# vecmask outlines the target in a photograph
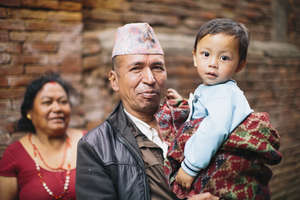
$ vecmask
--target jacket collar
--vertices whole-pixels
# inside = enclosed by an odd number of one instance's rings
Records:
[[[136,132],[140,132],[138,128],[136,127],[132,121],[126,114],[124,111],[124,108],[122,103],[121,100],[115,109],[109,117],[108,120],[112,127],[115,133],[115,134],[119,134],[125,138],[137,151],[138,152],[140,152],[138,145],[135,138]]]

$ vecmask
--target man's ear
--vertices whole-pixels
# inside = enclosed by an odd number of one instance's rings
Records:
[[[197,67],[196,56],[195,54],[197,53],[193,50],[192,53],[193,57],[193,61],[194,67]]]
[[[241,71],[246,65],[246,60],[242,60],[244,61],[240,61],[239,65],[236,70],[235,72],[237,73]]]
[[[110,82],[112,89],[116,92],[120,91],[119,90],[118,76],[116,71],[112,70],[111,70],[108,75],[108,78]]]

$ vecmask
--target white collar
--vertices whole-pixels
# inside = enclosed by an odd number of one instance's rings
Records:
[[[167,153],[168,147],[168,145],[160,139],[160,138],[156,129],[150,126],[145,122],[139,119],[126,111],[124,107],[124,111],[137,127],[146,137],[160,147],[163,151],[163,154],[165,158]]]

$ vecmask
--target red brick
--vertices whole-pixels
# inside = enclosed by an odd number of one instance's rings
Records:
[[[82,71],[82,64],[81,55],[79,54],[72,54],[74,55],[69,55],[64,57],[62,62],[61,65],[60,71],[66,73],[77,73]]]
[[[9,36],[8,31],[4,30],[0,30],[0,40],[1,42],[5,42],[9,40]]]
[[[52,30],[51,25],[52,27],[52,23],[48,22],[49,21],[35,20],[28,20],[24,22],[26,23],[25,24],[26,30],[43,31],[50,31]],[[61,29],[56,29],[59,30]]]
[[[5,87],[9,86],[8,83],[8,81],[6,77],[0,77],[0,87]]]
[[[7,9],[5,8],[1,8],[0,6],[0,18],[6,18],[7,16]]]
[[[18,43],[11,43],[13,42],[6,43],[8,42],[4,43],[0,42],[0,52],[16,53],[20,53],[21,51],[21,45]]]
[[[11,31],[13,32],[10,32],[9,36],[10,40],[17,41],[41,41],[45,40],[48,34],[47,32],[17,32]]]
[[[34,10],[24,9],[13,9],[15,10],[11,10],[10,15],[11,13],[11,17],[15,18],[24,19],[39,19],[46,20],[48,16],[47,11]]]
[[[94,9],[96,10],[89,11],[84,13],[85,17],[85,18],[93,20],[100,20],[114,22],[120,22],[122,20],[122,16],[121,13],[118,13],[110,11],[103,9]],[[124,16],[127,20],[127,16]],[[126,15],[128,15],[127,13]]]
[[[202,24],[206,22],[205,20],[201,20],[196,18],[188,18],[184,20],[184,25],[185,23],[188,27],[198,29]]]
[[[37,20],[27,20],[29,21],[25,21],[25,24],[26,30],[41,31],[72,31],[79,26],[81,26],[81,23],[69,23],[57,22],[53,22]]]
[[[11,60],[11,55],[6,53],[0,53],[0,64],[8,64]]]
[[[98,3],[97,8],[104,8],[108,10],[122,11],[126,12],[127,11],[131,8],[135,8],[134,7],[133,3],[129,4],[126,0],[117,0],[113,1],[101,1],[101,3]],[[142,9],[141,6],[140,8]]]
[[[17,6],[17,7],[21,5],[20,2],[22,0],[1,0],[0,3],[0,5],[5,6]]]
[[[11,107],[11,103],[10,100],[6,99],[1,99],[0,102],[0,110],[3,111],[9,111]]]
[[[18,61],[19,64],[35,64],[39,63],[41,57],[38,55],[20,55]]]
[[[22,76],[9,76],[7,77],[8,85],[11,87],[22,87],[22,86],[26,87],[35,77],[24,75]]]
[[[54,10],[58,9],[59,1],[57,0],[22,0],[22,6],[32,8],[41,8],[54,9]]]
[[[13,99],[9,100],[11,101],[11,109],[15,111],[20,111],[21,105],[23,101],[23,99]]]
[[[174,27],[179,24],[179,19],[177,16],[169,15],[157,15],[142,13],[144,14],[139,14],[132,12],[127,12],[122,14],[122,19],[127,21],[124,22],[139,21],[145,21],[152,25],[164,25],[168,27]],[[102,13],[97,14],[100,16],[101,14]]]
[[[82,1],[82,4],[84,8],[94,8],[98,6],[98,2],[94,0],[86,0]]]
[[[250,20],[254,20],[260,18],[265,14],[261,12],[258,11],[260,10],[255,9],[257,10],[245,10],[243,11],[243,15],[247,16],[245,17],[252,19]]]
[[[12,18],[27,19],[43,20],[50,21],[56,21],[54,22],[61,21],[80,21],[82,20],[82,16],[81,12],[75,12],[55,11],[42,11],[38,10],[20,9],[11,9],[10,14]],[[1,9],[0,11],[0,18],[1,16]],[[4,9],[3,13],[5,11]]]
[[[23,50],[26,54],[26,52],[56,52],[58,49],[58,44],[54,42],[28,42],[23,44]]]
[[[99,53],[101,52],[101,48],[100,43],[98,39],[84,39],[82,45],[83,53],[84,55],[91,54]]]
[[[98,67],[100,62],[101,62],[101,56],[97,55],[93,56],[88,56],[83,59],[83,69],[86,70],[90,70]]]
[[[21,66],[1,66],[0,70],[0,74],[3,75],[18,75],[23,73],[23,67]]]
[[[202,12],[198,12],[198,16],[205,19],[212,19],[217,17],[217,14],[214,12],[200,11]]]
[[[80,11],[82,8],[82,6],[80,2],[76,2],[64,1],[60,1],[59,5],[59,9],[61,10],[72,11]]]
[[[24,21],[17,19],[4,19],[6,20],[0,19],[0,29],[9,30],[24,30],[25,28]]]
[[[25,90],[25,88],[14,88],[4,89],[0,88],[0,99],[16,98],[22,98],[24,94]]]
[[[48,17],[47,15],[48,19],[49,19],[53,21],[77,21],[81,22],[82,20],[82,13],[80,12],[68,12],[60,11],[58,12],[48,12]]]
[[[59,67],[57,66],[26,66],[25,69],[25,73],[28,74],[41,74],[52,71],[53,72],[59,72]]]
[[[165,5],[160,3],[158,4],[140,3],[140,2],[138,3],[131,3],[131,9],[132,11],[143,12],[149,12],[150,9],[152,11],[150,12],[154,14],[165,15],[171,15],[180,17],[183,16],[191,16],[192,14],[191,9],[184,8],[182,7]],[[124,10],[126,8],[119,8]]]
[[[12,32],[14,31],[10,32],[9,36],[12,41],[25,41],[26,39],[26,34],[28,33],[24,32]]]
[[[49,32],[49,34],[47,36],[47,41],[56,42],[60,42],[66,40],[68,37],[68,40],[71,39],[72,35],[71,37],[69,32]]]

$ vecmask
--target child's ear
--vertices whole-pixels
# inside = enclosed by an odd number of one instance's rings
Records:
[[[246,60],[241,60],[243,61],[240,61],[239,65],[236,70],[235,72],[237,73],[241,71],[246,65]]]
[[[197,67],[196,57],[196,53],[193,49],[192,53],[193,57],[193,61],[194,67]]]
[[[119,91],[119,87],[118,78],[117,72],[113,70],[111,70],[108,75],[108,78],[110,82],[112,88],[115,92]]]

